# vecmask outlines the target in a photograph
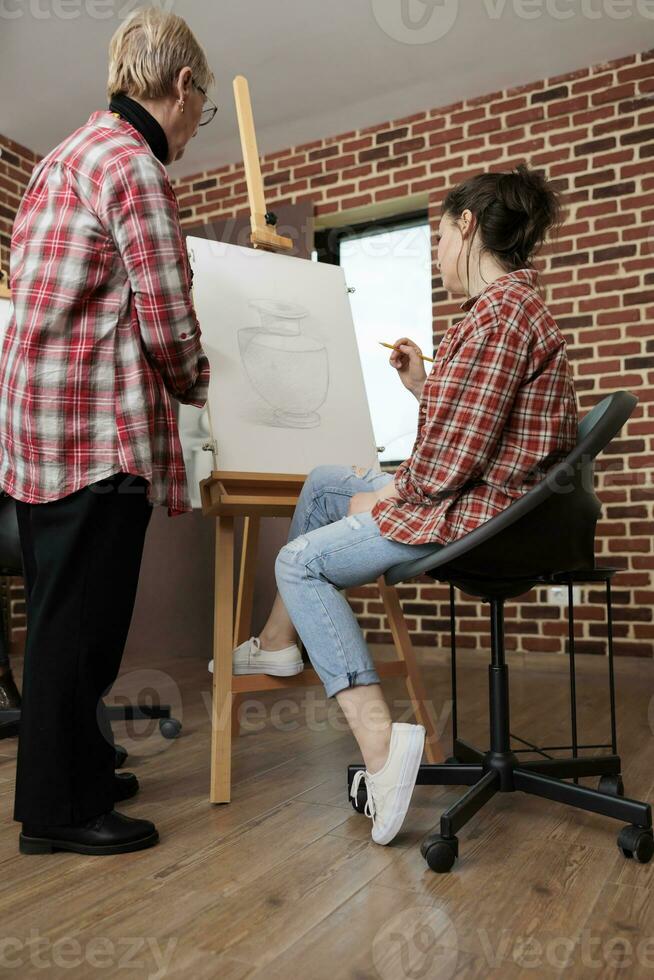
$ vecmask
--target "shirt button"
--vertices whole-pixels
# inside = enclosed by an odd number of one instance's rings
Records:
[[[188,333],[184,332],[180,334],[180,338],[182,339],[186,339],[187,338],[187,334]]]

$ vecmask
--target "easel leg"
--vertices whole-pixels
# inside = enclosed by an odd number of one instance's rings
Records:
[[[237,693],[232,694],[231,723],[231,729],[232,739],[238,738],[240,734],[240,723],[239,716],[240,708],[243,698],[242,694]]]
[[[255,567],[259,537],[260,522],[259,518],[246,516],[244,522],[243,541],[242,545],[234,638],[234,646],[238,646],[250,637],[254,594],[255,574]]]
[[[255,579],[255,570],[259,536],[260,522],[258,517],[245,516],[244,523],[235,624],[233,643],[234,648],[249,638],[251,629]],[[242,695],[234,694],[232,704],[232,735],[235,739],[240,734],[239,711],[243,699]]]
[[[445,753],[438,738],[432,700],[428,698],[416,659],[409,633],[396,589],[387,585],[382,575],[376,582],[383,602],[396,649],[400,659],[406,663],[407,671],[407,685],[410,697],[413,703],[417,721],[423,725],[426,731],[425,746],[425,756],[430,764],[444,762]]]
[[[231,724],[232,702],[232,649],[234,622],[233,604],[234,594],[233,576],[234,572],[234,517],[217,517],[216,522],[215,584],[214,605],[214,657],[211,750],[211,772],[210,803],[228,803],[231,798],[231,751],[232,733]]]

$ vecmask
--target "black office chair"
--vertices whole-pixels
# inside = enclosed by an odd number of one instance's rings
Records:
[[[181,723],[171,716],[170,704],[129,704],[127,705],[105,705],[104,717],[99,715],[98,721],[104,728],[107,739],[113,742],[113,734],[111,730],[110,722],[120,720],[151,719],[158,720],[161,733],[167,739],[176,738],[181,730]],[[23,577],[24,573],[15,503],[12,497],[0,493],[0,576],[19,576]],[[0,739],[19,734],[20,707],[0,707]],[[9,649],[9,603],[5,602],[4,617],[0,605],[0,643],[7,643],[6,648],[0,647],[0,651]],[[121,745],[115,745],[117,769],[122,767],[127,759],[127,752]]]
[[[449,582],[451,600],[454,586],[490,604],[491,662],[489,667],[490,749],[484,752],[456,737],[456,710],[453,714],[454,757],[443,764],[421,764],[417,784],[464,785],[472,787],[440,817],[440,834],[431,834],[422,842],[421,851],[432,871],[449,872],[459,854],[456,834],[495,793],[518,790],[628,822],[618,835],[618,845],[625,856],[647,864],[654,854],[651,808],[647,803],[623,797],[620,757],[616,753],[610,579],[619,568],[595,568],[593,536],[602,505],[594,491],[593,459],[615,437],[635,409],[638,399],[628,391],[618,391],[604,399],[580,421],[577,445],[567,458],[554,466],[538,484],[502,512],[467,535],[419,560],[401,563],[388,570],[384,580],[392,586],[425,573],[439,581]],[[528,749],[512,750],[509,722],[509,690],[503,638],[504,600],[522,595],[537,584],[567,583],[570,597],[574,581],[606,581],[612,738],[610,755],[580,757],[576,735],[573,630],[570,626],[571,690],[573,729],[573,756],[553,758],[543,749],[522,740]],[[577,784],[578,776],[601,776],[598,790]],[[367,798],[363,782],[353,806],[362,813]],[[542,758],[520,762],[518,751],[537,751]],[[360,764],[348,766],[348,795],[356,772],[364,767]],[[455,659],[452,660],[453,701],[456,696]],[[454,618],[452,614],[452,651],[454,655]]]

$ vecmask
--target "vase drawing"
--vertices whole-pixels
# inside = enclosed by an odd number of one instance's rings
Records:
[[[329,361],[327,348],[321,341],[302,332],[303,321],[310,312],[300,304],[267,299],[252,300],[249,305],[258,312],[261,326],[238,329],[238,340],[242,363],[249,381],[256,393],[273,409],[275,425],[293,428],[308,428],[318,426],[322,420],[317,410],[325,403],[329,388]]]

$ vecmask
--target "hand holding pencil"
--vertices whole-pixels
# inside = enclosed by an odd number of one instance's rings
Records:
[[[399,347],[380,341],[380,345],[392,350],[399,350]],[[429,357],[420,353],[420,356],[424,362],[434,363],[434,358]]]
[[[392,345],[392,353],[389,359],[390,365],[396,369],[401,380],[405,387],[413,393],[419,401],[426,377],[424,362],[433,360],[423,355],[419,346],[409,338],[403,336]]]

